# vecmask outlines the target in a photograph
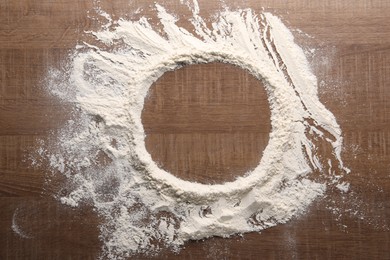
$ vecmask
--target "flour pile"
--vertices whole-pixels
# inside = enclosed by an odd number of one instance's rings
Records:
[[[313,171],[330,172],[332,183],[346,187],[340,180],[344,169],[340,156],[342,144],[341,130],[334,117],[319,101],[317,95],[317,80],[311,71],[303,50],[295,44],[292,34],[279,18],[269,13],[255,14],[252,10],[223,11],[216,15],[210,27],[200,15],[196,0],[189,8],[193,14],[188,21],[195,29],[191,32],[176,25],[178,18],[166,11],[163,6],[156,4],[156,11],[163,28],[162,32],[156,31],[145,16],[136,21],[123,20],[113,21],[108,14],[101,12],[109,21],[100,31],[90,32],[99,44],[85,43],[77,47],[71,59],[69,71],[51,77],[63,80],[64,84],[48,86],[51,92],[67,102],[72,102],[76,109],[74,120],[69,121],[58,136],[57,147],[41,149],[41,156],[48,158],[54,172],[67,177],[66,190],[60,197],[62,203],[75,207],[83,203],[91,203],[105,222],[101,224],[101,238],[104,243],[104,258],[120,258],[139,253],[153,253],[166,246],[177,251],[183,243],[189,240],[218,236],[227,237],[234,234],[261,230],[282,223],[303,212],[312,201],[326,191],[327,181],[315,181],[308,177]],[[144,141],[145,135],[141,119],[144,100],[151,85],[166,72],[174,70],[186,65],[210,62],[222,62],[236,65],[249,72],[264,83],[270,104],[272,129],[268,145],[265,150],[260,163],[252,172],[229,183],[214,185],[206,185],[182,180],[159,168],[146,150]],[[317,155],[315,140],[322,140],[329,144],[334,153],[325,160]]]

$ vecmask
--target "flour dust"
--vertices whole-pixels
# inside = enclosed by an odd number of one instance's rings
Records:
[[[187,241],[217,236],[228,237],[232,235],[261,230],[283,223],[300,214],[317,198],[325,194],[328,185],[335,185],[345,192],[349,185],[341,180],[347,170],[341,161],[342,137],[341,130],[332,113],[326,109],[317,96],[317,79],[311,70],[304,52],[294,41],[293,35],[278,17],[266,12],[257,14],[250,9],[234,10],[226,9],[215,15],[210,25],[200,16],[197,2],[182,1],[189,7],[192,14],[187,21],[195,28],[191,32],[177,25],[178,18],[167,11],[162,5],[156,4],[154,9],[163,28],[163,32],[156,31],[146,17],[133,21],[124,19],[114,20],[106,13],[99,9],[100,14],[107,19],[107,24],[97,31],[85,32],[95,37],[94,42],[86,42],[76,47],[69,61],[69,69],[65,72],[49,72],[48,91],[65,102],[74,104],[74,117],[56,134],[55,145],[50,147],[43,145],[39,155],[50,163],[53,175],[66,176],[65,188],[57,198],[63,203],[74,208],[88,202],[104,220],[100,227],[104,258],[122,258],[141,253],[157,253],[162,247],[177,250]],[[269,141],[258,166],[246,175],[224,184],[208,185],[186,181],[178,178],[158,167],[145,148],[145,133],[140,119],[145,98],[151,85],[166,72],[188,65],[208,62],[221,62],[235,65],[249,72],[264,83],[270,104],[272,129]],[[319,156],[317,142],[325,142],[330,148],[331,152],[327,158]],[[320,172],[324,178],[317,180],[310,175],[314,172]]]

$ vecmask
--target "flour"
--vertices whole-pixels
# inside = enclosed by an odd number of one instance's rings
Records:
[[[109,258],[127,257],[137,253],[153,253],[166,246],[177,251],[186,241],[214,236],[228,237],[234,234],[257,231],[289,221],[293,217],[304,212],[313,200],[325,193],[327,183],[311,180],[309,174],[316,170],[336,176],[330,183],[346,192],[348,185],[339,181],[346,170],[340,156],[342,145],[341,130],[334,117],[320,102],[317,96],[317,80],[311,71],[303,50],[294,43],[293,35],[279,18],[269,13],[256,14],[250,9],[219,12],[209,28],[199,13],[199,4],[183,1],[193,13],[189,20],[195,29],[192,33],[176,25],[177,18],[165,10],[163,6],[156,4],[156,11],[163,28],[164,37],[156,31],[145,16],[136,21],[121,19],[114,21],[99,8],[100,13],[109,23],[99,31],[90,32],[100,44],[85,43],[77,47],[70,61],[70,70],[66,73],[52,73],[53,78],[62,80],[63,84],[49,84],[49,91],[62,99],[75,105],[75,116],[59,134],[57,146],[40,153],[48,158],[53,171],[68,177],[67,194],[60,196],[61,203],[76,207],[83,202],[91,203],[105,221],[101,226],[101,238],[104,243],[104,257]],[[141,113],[149,87],[166,72],[174,70],[186,65],[210,62],[221,62],[236,65],[249,72],[264,83],[270,104],[272,129],[269,141],[258,166],[246,175],[224,184],[208,185],[182,180],[158,167],[145,148],[145,135],[141,119]],[[333,148],[333,154],[324,164],[317,154],[314,139],[324,140]]]
[[[22,238],[29,239],[33,237],[31,236],[25,232],[23,230],[19,225],[17,222],[18,215],[19,213],[19,209],[17,208],[14,213],[13,215],[11,228],[12,228],[13,231]]]

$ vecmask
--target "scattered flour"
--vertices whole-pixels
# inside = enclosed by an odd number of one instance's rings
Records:
[[[228,237],[234,234],[261,230],[282,223],[303,212],[312,201],[325,193],[327,183],[314,181],[308,175],[316,170],[328,174],[323,168],[328,167],[331,174],[337,177],[330,183],[345,192],[349,185],[338,181],[346,171],[340,157],[342,145],[341,130],[334,117],[317,98],[317,79],[312,73],[303,50],[294,43],[293,35],[279,18],[269,13],[256,14],[250,9],[232,11],[227,9],[219,13],[209,28],[199,13],[199,5],[195,2],[183,1],[193,13],[189,20],[195,29],[192,33],[176,25],[177,18],[165,10],[163,6],[156,4],[156,11],[164,30],[164,37],[156,31],[145,16],[136,21],[120,19],[114,22],[108,14],[99,9],[100,14],[109,21],[100,31],[90,32],[100,44],[85,43],[76,48],[70,60],[69,70],[65,73],[52,72],[48,87],[52,94],[75,105],[75,116],[58,135],[56,146],[41,151],[41,156],[48,158],[54,173],[67,176],[67,192],[59,197],[62,203],[75,207],[84,202],[92,204],[96,210],[106,220],[101,225],[101,238],[104,243],[103,258],[120,258],[139,253],[153,253],[166,246],[177,251],[185,241],[216,236]],[[219,62],[234,64],[249,72],[264,83],[270,104],[272,129],[268,145],[265,150],[260,163],[253,171],[227,184],[208,185],[182,180],[159,168],[145,148],[145,135],[141,119],[144,100],[151,85],[166,72],[189,64]],[[333,154],[324,166],[317,154],[314,139],[325,140],[333,149]],[[49,84],[61,80],[62,84]]]
[[[349,191],[350,184],[346,182],[340,182],[342,183],[338,183],[336,186],[336,188],[338,188],[341,192],[345,193]]]
[[[22,230],[22,229],[17,222],[19,211],[19,209],[17,208],[14,213],[13,215],[11,228],[12,228],[13,231],[22,238],[29,239],[33,237]]]

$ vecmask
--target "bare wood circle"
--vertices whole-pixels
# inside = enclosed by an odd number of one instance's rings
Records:
[[[145,145],[153,160],[163,169],[184,180],[193,181],[205,184],[216,184],[231,181],[251,170],[259,164],[263,151],[268,143],[271,128],[270,119],[270,110],[265,89],[262,82],[240,68],[229,64],[217,63],[209,63],[186,66],[177,70],[166,73],[152,85],[145,100],[144,108],[142,112],[142,121],[146,135]]]

